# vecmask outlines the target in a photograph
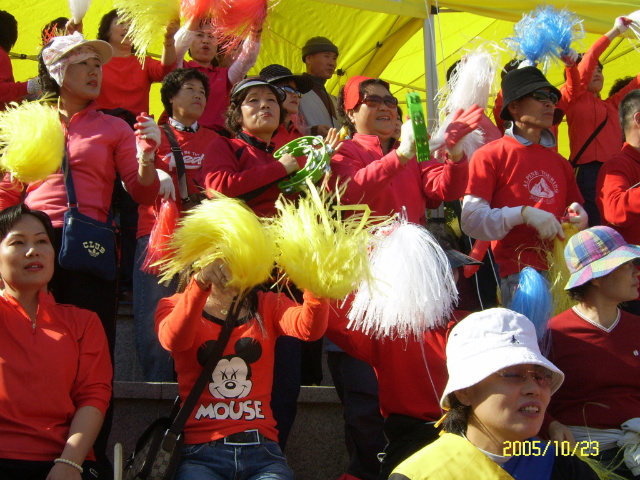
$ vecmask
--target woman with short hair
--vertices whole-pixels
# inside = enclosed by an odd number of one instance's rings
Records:
[[[449,379],[439,404],[447,411],[443,423],[444,434],[437,440],[408,458],[395,469],[388,480],[457,479],[519,479],[554,480],[565,479],[586,480],[598,478],[588,465],[570,454],[572,449],[567,445],[549,443],[535,438],[541,427],[551,396],[563,382],[564,374],[540,353],[534,325],[524,316],[508,309],[496,308],[473,313],[457,324],[450,333],[446,349]]]
[[[549,359],[565,372],[565,382],[553,399],[549,407],[549,416],[568,426],[577,441],[593,440],[598,442],[598,451],[592,451],[605,466],[616,467],[616,473],[630,479],[636,478],[640,469],[640,463],[633,452],[637,445],[637,434],[640,430],[637,419],[640,414],[640,362],[638,342],[640,335],[640,318],[620,309],[620,303],[637,299],[640,273],[635,265],[640,257],[640,247],[627,244],[621,235],[610,227],[599,226],[584,230],[571,237],[565,249],[565,257],[571,276],[565,288],[579,304],[551,319],[548,325]]]
[[[0,298],[0,432],[0,477],[4,480],[78,480],[82,478],[107,478],[96,463],[92,448],[110,401],[112,372],[110,356],[104,331],[96,314],[73,306],[57,303],[46,286],[54,274],[54,229],[48,215],[20,204],[0,211],[0,275],[3,289]]]

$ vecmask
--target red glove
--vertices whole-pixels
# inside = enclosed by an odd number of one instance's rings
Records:
[[[458,109],[453,115],[450,122],[445,131],[444,137],[446,148],[452,156],[462,152],[462,146],[459,142],[467,135],[477,128],[481,119],[483,112],[482,108],[475,104],[466,110]]]

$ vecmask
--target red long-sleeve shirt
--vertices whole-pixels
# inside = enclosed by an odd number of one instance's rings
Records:
[[[626,142],[620,152],[612,156],[608,161],[604,163],[599,173],[596,185],[596,202],[601,215],[608,225],[617,230],[629,244],[640,244],[640,189],[637,185],[640,181],[640,152]]]
[[[316,340],[322,336],[327,326],[329,304],[305,291],[303,305],[299,305],[282,294],[270,292],[257,292],[257,312],[261,320],[251,319],[234,328],[221,360],[213,371],[210,382],[201,395],[196,407],[185,425],[185,443],[190,444],[206,443],[232,434],[254,428],[272,440],[277,441],[277,433],[270,405],[272,385],[275,341],[279,335],[289,335],[305,340]],[[187,397],[202,369],[202,349],[218,338],[222,328],[220,322],[202,315],[210,290],[202,290],[193,279],[184,292],[161,300],[156,311],[156,329],[161,345],[171,352],[178,376],[179,392],[183,401]]]
[[[363,135],[356,133],[353,140],[344,141],[340,148],[332,158],[331,167],[334,177],[338,177],[343,182],[348,180],[345,191],[341,198],[341,203],[345,205],[365,203],[370,207],[373,215],[387,215],[400,212],[406,206],[408,221],[421,224],[426,223],[425,208],[436,208],[444,201],[454,201],[463,196],[468,180],[468,162],[466,158],[456,163],[448,161],[441,163],[435,160],[419,163],[413,157],[405,166],[400,162],[394,148],[384,156],[379,139],[376,135]]]

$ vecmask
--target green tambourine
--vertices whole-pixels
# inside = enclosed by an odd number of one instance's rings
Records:
[[[319,181],[329,169],[330,158],[333,152],[332,148],[324,143],[321,137],[311,136],[304,136],[289,142],[274,153],[274,158],[279,159],[285,154],[290,154],[296,158],[307,154],[307,161],[305,166],[287,179],[278,183],[278,186],[284,194],[292,194],[305,189],[305,179],[310,178],[314,184]]]
[[[411,92],[406,94],[408,112],[412,123],[416,148],[417,163],[419,163],[430,160],[429,139],[421,100],[418,93]]]

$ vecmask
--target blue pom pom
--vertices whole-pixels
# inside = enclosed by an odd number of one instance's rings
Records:
[[[525,58],[533,64],[541,63],[553,58],[559,58],[564,54],[568,53],[571,43],[584,35],[580,19],[574,14],[565,9],[561,10],[556,9],[552,6],[539,6],[529,14],[523,15],[523,19],[514,26],[515,37],[506,38],[507,43],[515,50],[516,56]]]
[[[549,282],[539,273],[534,269],[530,267],[526,267],[520,272],[519,281],[519,285],[509,308],[526,316],[535,325],[538,339],[541,343],[544,338],[547,328],[547,324],[553,310],[553,301]]]

